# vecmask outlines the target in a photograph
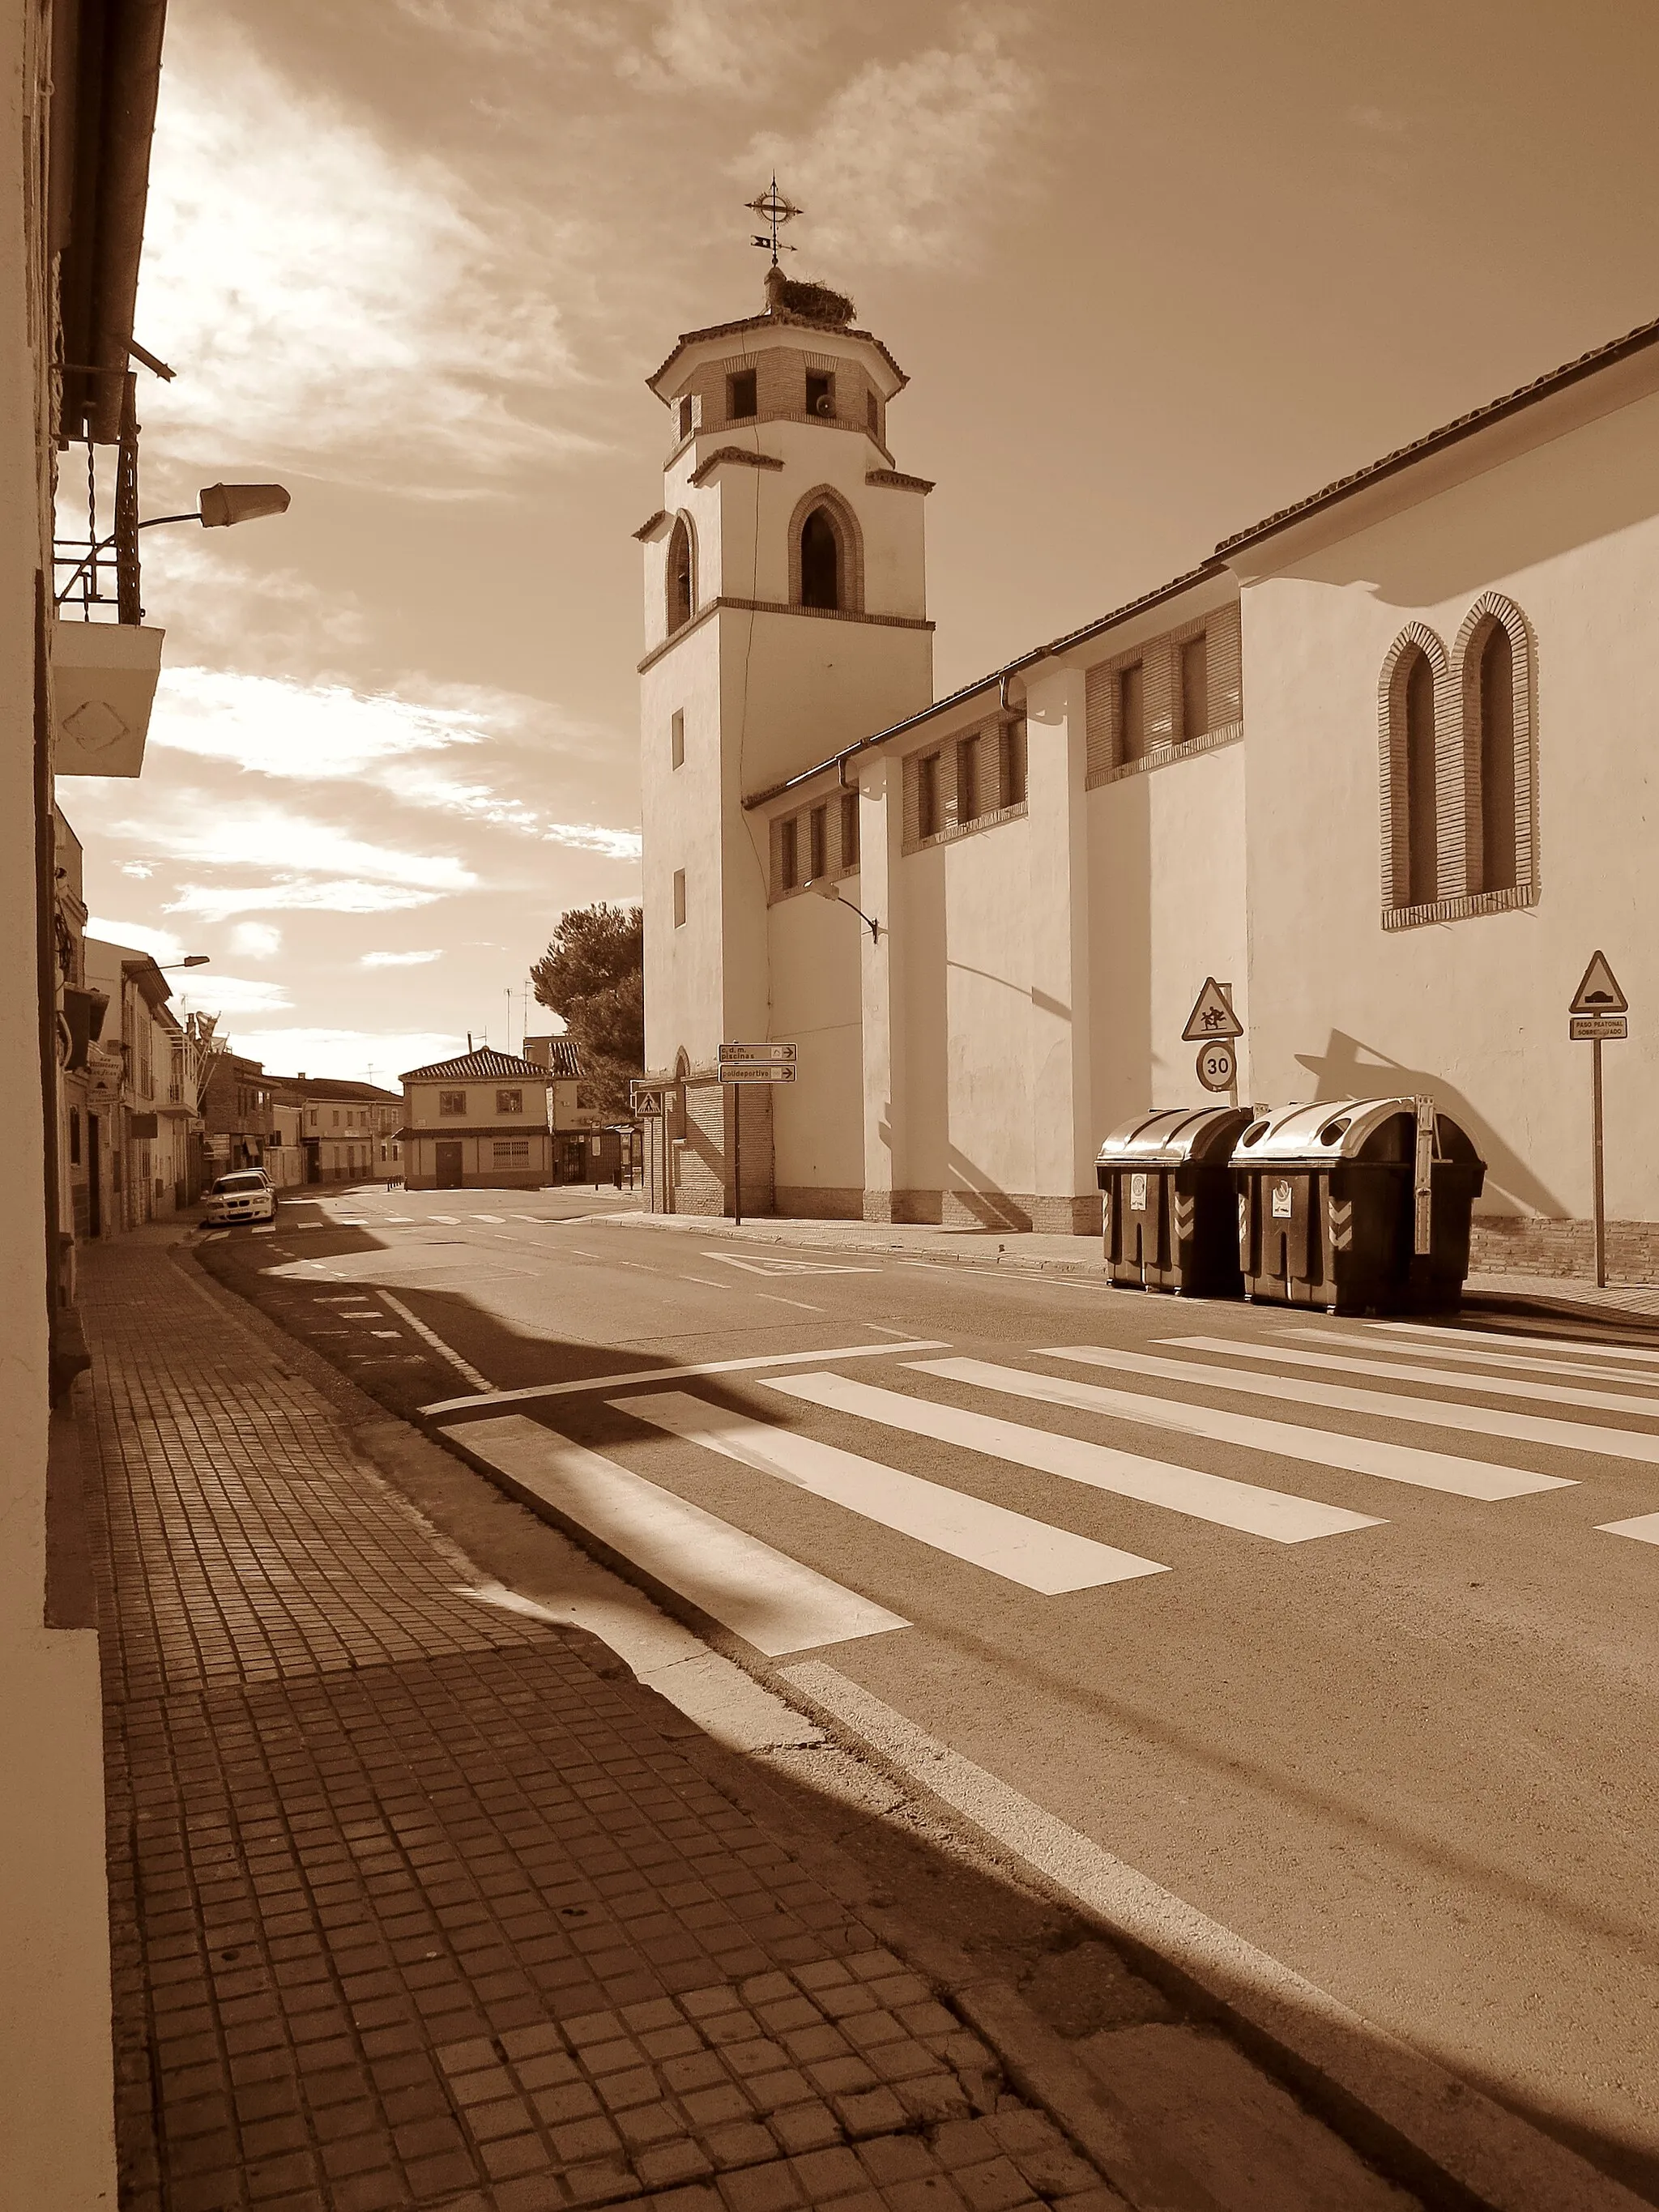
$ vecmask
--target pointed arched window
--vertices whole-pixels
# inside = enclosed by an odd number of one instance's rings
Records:
[[[692,544],[690,530],[684,516],[677,519],[669,542],[666,568],[666,627],[670,635],[690,622],[694,611],[695,597]]]
[[[1480,648],[1479,668],[1479,775],[1480,834],[1480,877],[1477,890],[1486,892],[1513,889],[1517,881],[1514,655],[1511,639],[1504,624],[1494,618]]]
[[[841,585],[842,547],[836,525],[827,507],[814,507],[801,526],[799,554],[800,599],[801,605],[832,611],[841,609],[842,599]]]
[[[1425,653],[1413,647],[1403,674],[1405,805],[1407,845],[1407,904],[1413,907],[1432,903],[1437,896],[1435,689],[1434,671]]]

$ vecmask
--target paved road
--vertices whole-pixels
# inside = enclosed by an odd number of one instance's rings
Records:
[[[1170,1300],[896,1257],[804,1253],[571,1216],[592,1194],[372,1194],[285,1204],[276,1231],[205,1241],[202,1258],[394,1407],[422,1407],[761,1651],[789,1664],[808,1651],[1181,1897],[1659,2200],[1659,1890],[1652,1741],[1659,1657],[1659,1354],[1539,1324],[1521,1339]]]

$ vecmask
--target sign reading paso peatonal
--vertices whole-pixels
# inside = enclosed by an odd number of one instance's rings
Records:
[[[793,1042],[768,1042],[755,1043],[724,1042],[719,1046],[719,1080],[723,1084],[793,1084],[796,1079],[797,1045]]]

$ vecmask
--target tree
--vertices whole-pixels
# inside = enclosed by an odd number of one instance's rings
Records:
[[[582,1100],[622,1119],[629,1108],[629,1078],[643,1073],[643,909],[600,903],[564,913],[544,955],[532,965],[531,979],[537,1001],[561,1016],[582,1058],[586,1074]]]

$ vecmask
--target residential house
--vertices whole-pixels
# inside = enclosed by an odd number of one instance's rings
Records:
[[[403,1076],[404,1179],[408,1188],[537,1188],[554,1180],[549,1096],[554,1079],[549,1067],[493,1048],[479,1048],[450,1060],[410,1071]]]
[[[553,1181],[562,1184],[598,1181],[598,1150],[592,1139],[606,1121],[604,1109],[582,1103],[585,1073],[576,1042],[567,1035],[526,1036],[523,1041],[523,1058],[550,1074],[550,1126],[553,1133]]]
[[[292,1109],[305,1162],[302,1181],[309,1183],[401,1179],[404,1168],[400,1131],[404,1115],[402,1097],[366,1082],[331,1078],[310,1078],[303,1072],[295,1077],[270,1078],[272,1099],[279,1109]]]
[[[267,1078],[261,1062],[226,1048],[216,1054],[206,1083],[202,1104],[206,1150],[214,1177],[238,1169],[264,1165],[266,1153],[275,1140],[273,1107],[274,1079]]]
[[[173,1010],[168,980],[150,954],[93,938],[83,942],[87,986],[108,1001],[98,1039],[88,1042],[84,1097],[87,1127],[78,1137],[71,1120],[67,1150],[81,1153],[85,1190],[86,1235],[108,1235],[172,1215],[191,1205],[199,1192],[202,1169],[195,1038]]]

